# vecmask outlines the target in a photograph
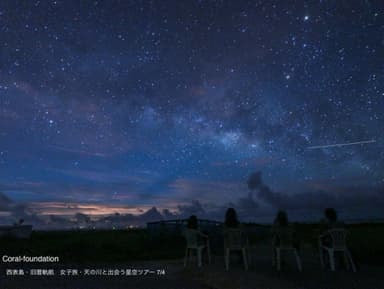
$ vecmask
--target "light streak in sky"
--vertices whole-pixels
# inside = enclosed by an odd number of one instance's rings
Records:
[[[377,141],[375,140],[367,140],[365,141],[360,141],[356,142],[344,143],[335,144],[325,145],[311,146],[306,149],[314,149],[327,148],[338,147],[354,145],[363,144],[374,143]]]

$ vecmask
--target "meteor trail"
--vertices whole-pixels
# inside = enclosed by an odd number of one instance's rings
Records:
[[[311,146],[306,149],[314,149],[325,148],[338,147],[354,145],[361,144],[375,143],[377,141],[375,140],[369,140],[365,141],[353,142],[348,143],[334,144],[327,145]]]

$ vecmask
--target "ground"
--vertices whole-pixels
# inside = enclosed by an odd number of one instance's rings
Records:
[[[254,289],[264,289],[384,289],[383,267],[377,266],[369,266],[360,264],[358,272],[354,273],[341,268],[335,272],[331,272],[327,269],[321,271],[317,256],[311,246],[305,246],[302,251],[303,267],[303,272],[298,272],[293,261],[293,256],[285,255],[285,265],[279,273],[272,267],[270,255],[270,248],[267,243],[255,245],[251,248],[252,256],[252,262],[247,272],[243,269],[241,259],[234,254],[231,260],[229,272],[225,272],[223,256],[214,256],[212,264],[205,264],[200,269],[193,258],[185,269],[181,259],[162,261],[140,261],[128,263],[89,265],[89,267],[103,268],[134,268],[165,269],[167,275],[163,276],[123,277],[60,277],[5,277],[2,271],[0,283],[2,289],[31,289],[35,288],[42,289],[99,289],[103,288],[168,289]],[[66,264],[64,268],[75,268],[80,266]],[[81,268],[88,267],[84,263]],[[5,269],[3,264],[1,270]]]

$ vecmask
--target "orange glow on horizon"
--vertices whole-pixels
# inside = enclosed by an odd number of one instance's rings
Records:
[[[127,206],[91,204],[81,204],[61,202],[35,202],[28,205],[31,209],[40,215],[72,215],[78,213],[82,213],[91,216],[95,216],[112,215],[116,213],[122,214],[126,214],[139,215],[144,213],[153,207],[153,205],[142,205],[135,207],[131,206]],[[168,209],[172,212],[178,211],[167,207],[159,207],[155,206],[160,212],[164,209]]]

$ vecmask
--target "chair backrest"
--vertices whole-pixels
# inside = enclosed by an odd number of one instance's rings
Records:
[[[243,232],[241,229],[235,228],[225,228],[224,231],[224,244],[226,248],[233,249],[241,249],[243,246],[244,248],[244,239]]]
[[[193,248],[198,246],[199,242],[198,243],[199,237],[200,232],[198,230],[194,229],[188,229],[190,228],[184,230],[184,236],[187,242],[187,247]]]
[[[293,240],[294,230],[290,227],[280,227],[275,231],[276,237],[277,237],[279,241],[279,245],[278,246],[282,248],[289,248],[293,247]]]
[[[346,238],[348,234],[348,232],[346,229],[338,228],[334,228],[336,229],[331,229],[326,232],[331,236],[332,242],[332,247],[335,249],[345,249],[346,247]]]

